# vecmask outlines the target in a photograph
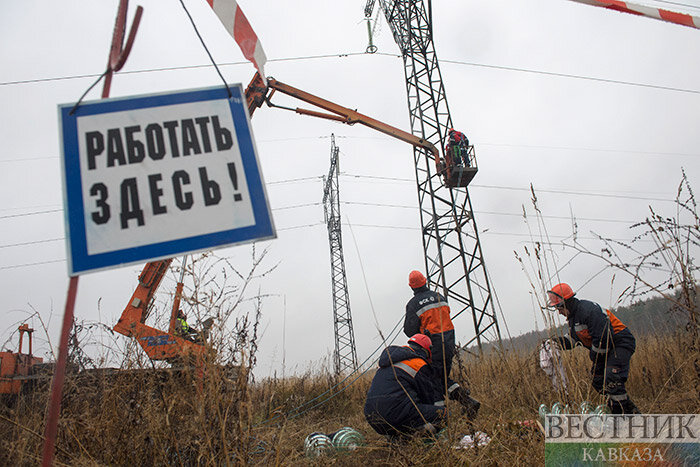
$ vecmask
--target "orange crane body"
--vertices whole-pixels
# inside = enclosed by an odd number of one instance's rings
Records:
[[[31,375],[32,367],[43,362],[43,358],[32,356],[32,335],[33,331],[26,323],[19,326],[19,349],[17,353],[9,352],[0,352],[0,395],[15,394],[19,394],[22,388],[22,386]],[[25,332],[28,336],[28,340],[29,354],[22,354],[23,340],[23,336]]]

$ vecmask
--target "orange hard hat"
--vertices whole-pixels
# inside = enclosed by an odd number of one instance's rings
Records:
[[[414,289],[426,285],[427,281],[424,275],[419,271],[414,270],[410,272],[409,277],[409,286]]]
[[[429,351],[429,353],[432,345],[432,342],[430,338],[424,334],[419,333],[412,336],[408,341],[408,344],[412,342]]]
[[[570,298],[574,296],[575,294],[572,289],[568,284],[564,283],[560,283],[552,287],[552,289],[547,292],[549,300],[549,304],[553,306],[562,306],[565,300]]]

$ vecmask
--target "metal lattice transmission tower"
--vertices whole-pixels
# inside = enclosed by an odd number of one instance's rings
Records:
[[[450,303],[453,318],[468,310],[472,313],[475,335],[463,347],[476,343],[481,350],[482,341],[500,341],[500,332],[469,193],[467,188],[445,188],[436,170],[433,156],[421,148],[413,148],[426,269],[429,284],[442,291]],[[380,5],[403,56],[411,130],[413,134],[426,139],[439,148],[444,148],[447,132],[453,126],[432,38],[432,30],[430,0],[427,9],[423,0],[380,0]]]
[[[339,171],[338,148],[335,143],[334,135],[331,135],[331,158],[328,176],[324,180],[324,190],[323,203],[329,238],[331,267],[332,292],[335,340],[334,367],[336,375],[357,369],[357,358],[350,306],[342,243],[341,221],[338,177]]]

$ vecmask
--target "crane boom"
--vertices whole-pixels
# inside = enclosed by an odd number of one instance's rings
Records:
[[[286,84],[270,78],[267,85],[274,91],[278,91],[333,113],[328,114],[297,108],[295,109],[296,113],[340,121],[349,125],[358,123],[405,142],[426,149],[438,159],[441,157],[438,149],[433,144],[426,140],[348,108],[339,105]]]
[[[252,110],[261,106],[264,101],[270,106],[292,110],[299,114],[337,121],[351,125],[358,123],[400,140],[425,149],[435,156],[439,161],[440,157],[439,150],[431,143],[426,140],[348,108],[342,106],[269,77],[266,89],[259,74],[256,74],[246,91],[251,90],[258,93],[263,92],[262,98],[258,95],[253,96],[249,99],[249,110],[252,116]],[[317,111],[299,108],[292,109],[272,104],[270,100],[276,91],[277,91],[332,113],[329,114]],[[255,108],[250,107],[251,102]]]
[[[265,102],[268,106],[292,110],[299,114],[337,121],[350,125],[358,123],[392,137],[408,143],[415,147],[424,149],[435,159],[437,173],[441,176],[446,187],[450,188],[467,186],[476,174],[477,169],[473,146],[470,146],[466,165],[458,163],[451,157],[441,158],[439,150],[428,140],[402,130],[351,109],[332,102],[269,77],[266,85],[257,73],[246,90],[251,115],[254,110]],[[276,92],[280,92],[317,107],[331,113],[299,108],[291,108],[272,104],[271,99]]]

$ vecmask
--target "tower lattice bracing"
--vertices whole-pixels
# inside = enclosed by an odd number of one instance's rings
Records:
[[[467,188],[445,188],[436,172],[434,157],[421,148],[414,147],[414,157],[426,269],[429,285],[445,295],[451,307],[453,319],[466,311],[471,312],[475,334],[465,345],[478,344],[480,349],[483,341],[500,341],[500,333],[470,197]],[[411,130],[413,134],[426,139],[438,147],[443,148],[448,130],[453,127],[432,37],[431,13],[423,0],[380,0],[381,7],[403,56]]]
[[[323,203],[329,238],[331,267],[333,310],[335,338],[334,369],[337,375],[357,369],[357,358],[350,306],[342,243],[341,221],[338,178],[339,170],[338,149],[333,135],[331,135],[331,161],[328,175],[324,182],[324,190]]]

